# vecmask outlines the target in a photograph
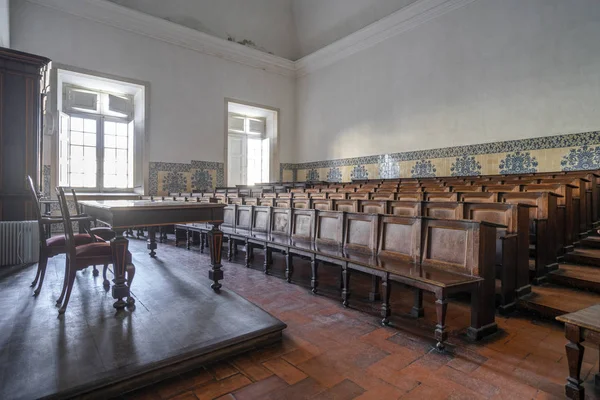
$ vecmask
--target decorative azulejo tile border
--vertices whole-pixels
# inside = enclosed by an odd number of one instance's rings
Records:
[[[309,180],[348,181],[352,179],[447,176],[465,176],[538,172],[550,172],[564,170],[600,169],[600,131],[518,140],[417,151],[293,164],[282,164],[281,173],[283,180],[305,181]]]
[[[190,192],[193,190],[211,190],[219,186],[224,186],[224,163],[192,160],[191,163],[181,163],[149,162],[149,187],[148,191],[149,195],[162,195],[172,192]]]

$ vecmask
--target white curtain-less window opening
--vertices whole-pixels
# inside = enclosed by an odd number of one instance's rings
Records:
[[[134,188],[134,102],[132,95],[110,93],[95,89],[94,90],[65,84],[63,88],[62,110],[60,114],[58,155],[59,161],[59,185],[74,188],[102,190],[121,190]]]
[[[268,135],[268,118],[260,114],[275,113],[269,110],[260,110],[253,106],[244,111],[243,105],[237,105],[236,113],[228,112],[228,186],[243,185],[253,185],[257,183],[269,181],[270,171],[270,139]],[[240,113],[246,111],[251,115],[244,115]]]

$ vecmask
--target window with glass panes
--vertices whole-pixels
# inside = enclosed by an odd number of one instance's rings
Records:
[[[71,107],[71,112],[61,114],[60,128],[59,163],[59,185],[78,188],[115,190],[133,188],[133,143],[134,137],[133,123],[130,116],[124,117],[115,116],[116,112],[107,107],[103,107],[102,100],[85,114],[75,107]],[[110,115],[102,115],[102,109],[107,109]],[[103,93],[99,93],[99,99],[108,99],[108,95],[102,97]]]

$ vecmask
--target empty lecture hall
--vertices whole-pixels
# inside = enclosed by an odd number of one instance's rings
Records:
[[[600,399],[600,0],[0,0],[0,399],[233,400],[323,400]]]

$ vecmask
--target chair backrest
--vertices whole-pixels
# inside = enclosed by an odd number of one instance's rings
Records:
[[[27,178],[27,185],[30,191],[31,200],[34,206],[34,214],[37,220],[38,220],[39,234],[40,241],[45,245],[45,235],[44,226],[42,222],[42,216],[39,201],[32,178],[29,175]]]
[[[409,217],[385,215],[380,217],[378,253],[379,256],[386,256],[403,259],[416,263],[420,261],[420,251],[421,217]]]
[[[80,207],[78,202],[76,193],[74,189],[71,189],[72,196],[74,204],[75,211],[77,215],[81,214],[81,212]]]
[[[311,202],[311,208],[324,211],[333,210],[333,200],[327,199],[312,199]]]
[[[270,234],[275,235],[289,236],[291,231],[291,208],[278,208],[274,207],[270,209],[272,210],[270,225]]]
[[[247,205],[238,205],[236,208],[236,216],[235,229],[243,231],[250,231],[252,227],[253,207],[255,206]]]
[[[387,214],[399,216],[414,217],[418,217],[422,215],[422,201],[389,201],[388,204],[388,209]]]
[[[378,222],[379,214],[352,213],[348,213],[345,218],[344,237],[344,249],[347,251],[353,251],[368,254],[374,254],[377,250],[377,240]]]
[[[291,238],[295,239],[304,240],[312,240],[314,237],[315,215],[315,210],[311,209],[304,209],[292,208],[292,217]]]
[[[252,233],[269,233],[271,215],[272,215],[271,207],[257,206],[252,207]]]
[[[422,207],[423,216],[434,218],[445,219],[450,219],[454,220],[463,218],[463,210],[462,203],[454,202],[424,202]]]
[[[387,213],[387,200],[358,200],[358,211],[361,212],[366,213],[383,214]]]
[[[69,259],[75,259],[75,243],[73,229],[67,202],[66,197],[64,192],[64,188],[59,187],[56,189],[60,208],[63,220],[66,243],[65,250],[66,248],[66,254]]]
[[[459,201],[458,198],[458,193],[452,192],[428,192],[424,194],[424,197],[425,201],[446,201],[455,202]]]
[[[231,204],[233,205],[227,205],[224,209],[223,227],[233,228],[235,226],[236,214],[236,209],[237,205]]]
[[[316,214],[315,244],[317,245],[321,244],[331,246],[337,246],[341,248],[343,244],[343,229],[345,212],[324,210],[318,210]]]

